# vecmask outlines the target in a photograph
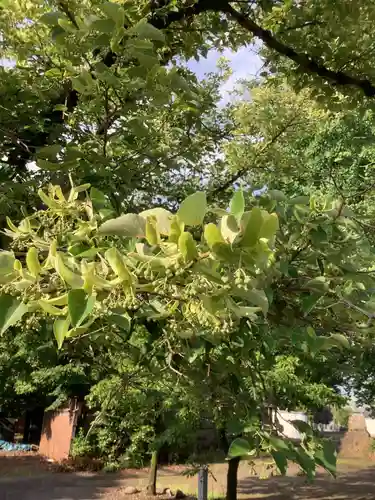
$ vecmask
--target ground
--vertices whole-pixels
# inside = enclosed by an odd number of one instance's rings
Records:
[[[67,473],[54,471],[49,464],[43,461],[36,455],[28,456],[22,455],[12,456],[0,454],[0,500],[93,500],[97,499],[108,500],[146,500],[144,494],[130,496],[124,495],[124,489],[128,486],[144,487],[147,480],[147,470],[128,470],[113,474],[96,473]],[[246,462],[242,462],[240,467],[238,492],[240,500],[366,500],[375,499],[374,485],[375,481],[375,465],[366,461],[357,460],[353,461],[346,460],[339,463],[337,479],[330,478],[327,474],[319,473],[313,484],[307,484],[305,478],[296,475],[296,468],[291,468],[287,477],[273,477],[262,480],[251,475],[250,468]],[[182,467],[167,467],[160,470],[158,488],[169,487],[178,488],[186,493],[196,494],[197,477],[186,477],[181,475]],[[214,478],[210,475],[209,484],[209,499],[222,498],[225,492],[225,480],[226,464],[216,464],[211,467]],[[258,471],[261,475],[264,464],[259,464]],[[163,496],[159,495],[157,500],[164,500]]]

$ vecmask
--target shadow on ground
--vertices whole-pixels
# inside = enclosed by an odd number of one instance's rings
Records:
[[[118,482],[117,478],[110,475],[90,475],[64,474],[52,474],[41,477],[28,477],[0,479],[0,500],[91,500],[101,498],[109,489],[116,488]]]
[[[312,484],[307,483],[306,478],[298,476],[290,477],[274,477],[267,480],[260,480],[256,478],[246,478],[239,481],[238,492],[242,498],[248,498],[252,500],[330,500],[375,500],[375,467],[373,467],[339,475],[336,479],[323,475],[318,475]]]

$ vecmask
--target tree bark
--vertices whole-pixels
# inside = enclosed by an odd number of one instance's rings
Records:
[[[237,477],[238,469],[240,461],[240,457],[237,457],[229,460],[228,464],[227,477],[226,500],[237,500]]]
[[[158,451],[153,451],[151,457],[151,461],[149,475],[147,489],[147,494],[155,496],[156,494],[157,471],[158,461]]]

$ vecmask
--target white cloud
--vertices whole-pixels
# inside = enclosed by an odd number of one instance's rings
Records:
[[[242,47],[236,52],[226,49],[222,52],[215,50],[210,50],[206,58],[202,58],[198,61],[192,60],[188,61],[188,67],[197,74],[198,78],[202,79],[208,73],[217,71],[217,63],[219,58],[223,56],[228,59],[233,73],[221,88],[222,99],[221,104],[229,102],[231,98],[230,93],[235,87],[238,80],[257,76],[263,65],[263,61],[258,54],[258,47],[255,45],[250,45]]]

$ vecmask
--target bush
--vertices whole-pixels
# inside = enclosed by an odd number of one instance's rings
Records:
[[[94,436],[89,436],[85,435],[84,430],[80,429],[74,438],[72,442],[70,454],[72,458],[83,457],[93,457],[97,456],[97,448],[95,442]]]

